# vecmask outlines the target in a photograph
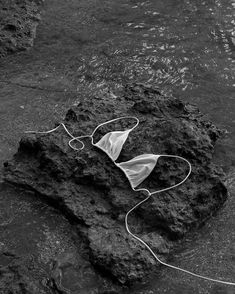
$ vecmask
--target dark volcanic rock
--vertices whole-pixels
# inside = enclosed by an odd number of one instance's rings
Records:
[[[27,49],[31,47],[36,34],[36,28],[40,19],[39,6],[42,1],[40,0],[5,0],[0,2],[0,58],[8,54]]]
[[[60,294],[67,293],[59,289],[55,283],[53,278],[48,278],[44,277],[44,285],[40,281],[38,274],[36,276],[36,270],[35,265],[32,258],[30,261],[25,258],[16,256],[15,254],[7,252],[0,254],[1,259],[5,260],[6,264],[5,266],[0,266],[0,294],[31,294],[35,293],[40,294]]]
[[[25,256],[17,256],[14,252],[0,252],[0,260],[2,265],[0,265],[0,294],[60,294],[77,293],[79,288],[74,286],[83,283],[87,283],[86,279],[94,274],[87,268],[83,274],[82,281],[80,281],[81,277],[75,275],[71,268],[76,262],[74,256],[65,255],[61,258],[54,260],[50,270],[46,271],[37,263],[35,258],[33,255]],[[110,281],[104,280],[101,282],[97,276],[96,287],[90,284],[78,293],[94,294],[120,294],[120,287],[113,285]],[[77,290],[70,292],[67,288],[62,285],[62,280],[68,285]],[[87,265],[79,264],[83,266],[87,267]]]
[[[173,190],[154,196],[131,215],[130,222],[132,230],[150,245],[152,249],[164,259],[174,244],[175,240],[182,237],[192,228],[200,225],[218,209],[226,199],[227,195],[226,189],[220,178],[221,172],[212,163],[213,148],[217,139],[221,133],[214,125],[204,120],[198,109],[191,105],[185,105],[178,99],[162,96],[158,91],[146,86],[138,84],[126,87],[122,96],[117,98],[103,97],[94,97],[82,102],[67,113],[65,123],[69,130],[75,135],[91,134],[92,130],[100,123],[120,116],[129,115],[137,116],[140,120],[140,124],[129,136],[125,144],[118,161],[125,161],[143,153],[166,154],[173,154],[183,156],[192,163],[192,173],[190,177],[184,184]],[[89,138],[84,140],[85,148],[78,153],[68,147],[69,138],[61,126],[56,132],[48,134],[31,134],[24,137],[20,142],[19,148],[12,161],[5,163],[5,180],[35,191],[50,203],[56,206],[69,218],[77,223],[79,232],[83,237],[84,241],[89,249],[90,260],[97,268],[122,283],[130,283],[144,278],[156,267],[157,263],[145,247],[135,240],[126,232],[124,224],[125,213],[147,195],[131,191],[129,183],[122,172],[113,164],[105,153],[90,144]],[[169,186],[183,179],[189,168],[181,160],[160,158],[154,170],[141,186],[154,190]],[[95,136],[97,141],[104,133],[133,125],[133,121],[124,120],[104,127]]]

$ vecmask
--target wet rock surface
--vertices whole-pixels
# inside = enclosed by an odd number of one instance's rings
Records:
[[[54,262],[50,270],[50,274],[41,268],[39,268],[34,256],[28,257],[18,256],[12,252],[2,252],[0,255],[1,263],[6,263],[0,267],[0,294],[22,294],[20,293],[28,294],[56,294],[77,293],[78,289],[83,289],[79,293],[96,294],[112,293],[117,294],[118,292],[117,287],[112,289],[112,285],[109,285],[110,293],[109,290],[105,289],[104,285],[98,288],[99,279],[94,283],[85,285],[88,276],[94,274],[86,270],[83,278],[74,275],[74,271],[70,269],[76,263],[73,255],[71,256],[65,255]]]
[[[144,153],[181,155],[192,163],[192,173],[189,179],[182,185],[173,190],[156,195],[130,215],[130,229],[148,243],[161,258],[165,259],[174,246],[175,241],[181,238],[194,227],[198,227],[216,211],[226,201],[227,191],[221,179],[224,174],[212,163],[213,149],[216,141],[223,132],[205,120],[196,107],[183,103],[178,99],[161,95],[158,90],[141,84],[127,85],[119,97],[89,97],[68,111],[64,122],[69,130],[76,136],[90,134],[98,124],[117,117],[128,115],[139,117],[140,124],[129,136],[118,159],[119,163]],[[158,265],[149,252],[126,232],[124,222],[125,213],[146,196],[146,194],[132,191],[128,181],[122,172],[113,164],[105,153],[90,144],[89,138],[84,139],[85,148],[79,152],[75,152],[68,145],[69,138],[61,126],[57,131],[49,134],[26,134],[20,142],[18,151],[12,160],[4,164],[4,180],[34,191],[36,196],[40,197],[57,208],[70,220],[77,224],[77,231],[88,250],[91,263],[102,273],[123,284],[129,284],[146,278],[151,271],[156,270]],[[182,180],[188,172],[188,166],[180,160],[160,158],[153,172],[140,186],[149,188],[151,191],[170,186]],[[131,119],[107,125],[99,130],[95,136],[95,142],[109,131],[124,129],[134,125]],[[80,147],[78,141],[76,146]]]
[[[23,293],[27,294],[36,293],[44,294],[49,293],[64,293],[58,291],[55,285],[52,287],[47,287],[47,284],[53,284],[53,279],[50,280],[44,279],[44,286],[40,281],[39,276],[34,274],[35,269],[34,264],[32,258],[31,260],[21,257],[17,256],[11,252],[5,252],[0,254],[1,262],[5,261],[6,264],[4,266],[0,266],[0,293],[3,294],[10,294],[10,293],[14,294]]]
[[[39,6],[44,1],[38,0],[5,0],[0,2],[0,58],[6,55],[20,51],[25,50],[33,46],[33,41],[36,35],[36,28],[40,20],[40,13]]]
[[[44,293],[73,293],[96,294],[102,294],[109,290],[116,291],[116,293],[121,293],[120,288],[103,276],[98,273],[90,263],[87,257],[87,251],[79,237],[74,226],[68,222],[58,210],[42,202],[39,198],[35,198],[34,195],[11,185],[0,185],[0,234],[1,238],[0,243],[0,293],[29,293],[33,294]]]

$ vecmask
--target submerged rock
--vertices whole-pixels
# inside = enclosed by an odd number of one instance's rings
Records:
[[[144,153],[181,155],[192,163],[192,174],[184,184],[170,191],[155,195],[130,215],[130,229],[150,245],[153,250],[164,260],[174,246],[174,242],[192,229],[199,226],[223,204],[227,196],[227,191],[221,179],[222,173],[212,162],[213,149],[217,139],[222,132],[210,122],[205,121],[196,107],[182,102],[178,99],[161,95],[158,90],[141,84],[127,85],[123,93],[118,97],[92,97],[83,101],[77,106],[70,109],[67,113],[64,122],[68,129],[76,136],[90,134],[99,123],[122,116],[137,116],[141,123],[130,134],[117,161],[125,161]],[[69,137],[61,126],[55,132],[48,134],[27,134],[21,139],[18,151],[10,162],[5,163],[4,174],[5,181],[36,191],[35,195],[41,197],[56,207],[77,225],[78,234],[82,237],[88,249],[90,262],[99,270],[122,284],[128,284],[146,278],[150,272],[157,268],[158,264],[148,250],[126,232],[124,221],[125,213],[147,195],[142,192],[134,192],[122,171],[115,166],[105,153],[92,145],[89,138],[84,139],[85,148],[77,153],[68,146]],[[182,180],[189,170],[183,161],[162,157],[158,162],[152,173],[141,185],[152,191],[170,186]],[[95,137],[95,142],[109,131],[124,129],[133,125],[133,119],[114,122],[99,129]],[[79,142],[73,144],[80,148]]]
[[[36,35],[36,28],[40,20],[39,6],[42,2],[42,0],[5,0],[0,2],[0,58],[8,54],[20,51],[25,50],[33,46],[33,41]]]

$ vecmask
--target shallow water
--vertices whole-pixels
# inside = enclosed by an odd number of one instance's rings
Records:
[[[193,234],[183,245],[183,249],[173,256],[170,263],[201,274],[230,281],[235,281],[235,232],[234,228],[235,188],[235,114],[235,97],[233,93],[234,81],[234,54],[235,42],[233,13],[235,4],[233,0],[153,0],[149,1],[129,0],[46,0],[45,6],[34,47],[30,51],[10,56],[0,62],[0,163],[9,158],[16,150],[18,140],[24,130],[51,127],[55,121],[61,119],[67,107],[90,95],[99,93],[105,95],[110,99],[120,91],[126,82],[144,82],[160,88],[163,93],[176,96],[195,104],[205,113],[207,118],[228,131],[223,141],[219,142],[215,152],[215,161],[223,167],[227,174],[227,183],[230,193],[229,199],[223,209],[198,232]],[[132,290],[132,293],[145,294],[155,293],[216,294],[235,293],[235,288],[211,283],[196,279],[175,271],[162,267],[160,274],[144,287]],[[46,244],[44,223],[51,218],[50,212],[39,218],[38,213],[25,213],[30,220],[26,231],[23,222],[19,228],[14,222],[9,227],[6,223],[8,239],[19,254],[24,254],[22,244],[26,245],[26,240],[20,239],[20,235],[25,235],[33,242],[29,250],[35,250],[34,242],[38,242],[44,235],[42,247]],[[15,217],[21,218],[28,206],[21,205],[14,212]],[[9,205],[11,196],[5,198],[2,191],[1,196],[2,205],[0,210],[4,212],[3,207]],[[50,222],[52,235],[57,231],[56,223]],[[3,215],[3,222],[10,221],[12,216]],[[34,221],[38,224],[36,233],[33,228]],[[19,234],[12,234],[16,229]],[[57,236],[64,236],[61,231]]]

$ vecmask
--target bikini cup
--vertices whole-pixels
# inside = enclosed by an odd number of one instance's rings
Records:
[[[110,132],[106,134],[96,143],[93,145],[99,148],[107,154],[112,160],[112,161],[116,161],[119,156],[123,146],[131,130],[126,130],[128,131],[120,131]]]
[[[101,124],[96,127],[91,135],[92,140],[92,144],[100,149],[106,153],[110,158],[113,162],[115,162],[119,156],[123,146],[128,137],[129,133],[135,128],[139,125],[139,120],[135,117],[130,117],[126,116],[128,117],[122,117],[107,121],[107,122]],[[111,123],[115,121],[121,120],[122,119],[132,119],[136,120],[136,124],[130,129],[123,131],[118,131],[110,132],[106,134],[96,143],[95,144],[93,138],[96,131],[102,126]]]
[[[143,182],[150,174],[154,168],[160,155],[148,154],[143,154],[141,155],[136,157],[128,161],[115,164],[125,173],[125,174],[129,181],[133,189],[135,188]]]

